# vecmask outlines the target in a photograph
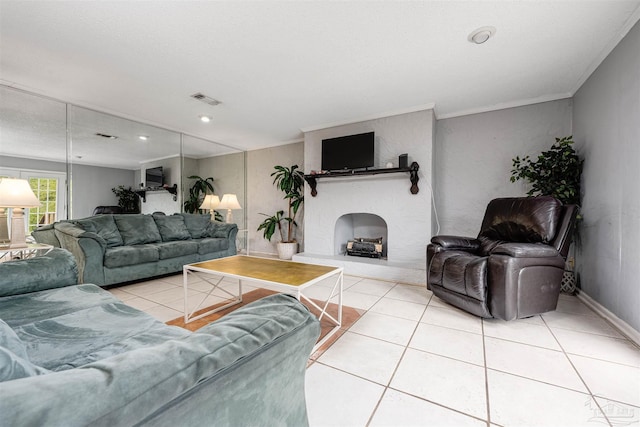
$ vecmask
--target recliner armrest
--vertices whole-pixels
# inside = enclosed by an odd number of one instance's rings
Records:
[[[521,258],[527,257],[536,258],[555,257],[559,255],[558,251],[554,247],[547,245],[535,243],[505,243],[498,245],[491,251],[491,255],[498,254],[507,255],[512,257]]]
[[[431,240],[431,243],[438,245],[445,249],[467,250],[474,251],[478,250],[480,247],[480,242],[477,238],[455,236],[445,235],[434,236]]]

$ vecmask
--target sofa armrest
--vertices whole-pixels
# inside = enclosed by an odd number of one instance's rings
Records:
[[[238,231],[237,224],[233,223],[223,223],[215,221],[216,222],[210,222],[209,226],[208,235],[211,237],[233,239],[234,241]]]
[[[432,243],[441,247],[444,249],[460,250],[477,251],[480,247],[480,242],[477,238],[455,236],[445,235],[439,235],[435,236],[431,239],[431,243]]]
[[[76,263],[72,254],[63,249],[55,248],[46,254],[38,257],[0,263],[0,297],[27,293],[68,286],[76,285],[78,274]]]
[[[106,241],[96,233],[83,231],[85,230],[74,224],[66,222],[54,223],[56,236],[60,242],[61,247],[71,252],[76,259],[78,270],[78,283],[93,283],[99,285],[105,284],[103,265],[104,256],[107,246]]]
[[[173,425],[259,425],[288,419],[287,425],[306,425],[306,408],[304,402],[304,374],[308,357],[320,331],[318,320],[293,297],[277,294],[241,308],[184,339],[167,341],[161,345],[134,350],[77,368],[55,373],[6,382],[0,388],[0,412],[6,425],[85,425],[100,426],[152,424]],[[277,412],[281,408],[288,416]]]
[[[548,245],[532,243],[505,243],[497,245],[491,252],[491,255],[498,254],[507,255],[512,257],[521,258],[529,257],[532,258],[538,258],[555,257],[559,255],[558,251],[553,247]]]

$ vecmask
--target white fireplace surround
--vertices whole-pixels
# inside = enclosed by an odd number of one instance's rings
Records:
[[[409,154],[409,164],[414,161],[420,165],[418,188],[419,192],[415,195],[410,192],[411,184],[408,173],[386,174],[317,179],[317,197],[311,197],[309,186],[305,187],[304,252],[295,256],[293,260],[345,267],[345,273],[388,280],[422,284],[426,282],[426,247],[431,237],[431,215],[432,209],[430,187],[434,119],[431,109],[336,127],[305,132],[305,171],[321,169],[321,153],[322,139],[375,131],[375,168],[384,168],[389,161],[397,168],[399,155],[405,153]],[[387,229],[387,259],[376,259],[339,255],[347,239],[342,229],[353,217],[343,217],[355,213],[374,215],[381,218]],[[361,235],[358,231],[348,237],[378,237]]]

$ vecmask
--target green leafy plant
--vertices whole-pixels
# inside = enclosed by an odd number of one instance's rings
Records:
[[[528,155],[522,158],[518,156],[513,159],[513,168],[511,172],[511,182],[515,182],[521,179],[531,184],[531,189],[527,192],[527,196],[546,195],[554,196],[564,204],[580,204],[580,186],[582,169],[584,160],[580,158],[572,146],[574,142],[571,136],[560,138],[555,138],[556,142],[551,147],[549,151],[541,152],[536,161],[532,161]]]
[[[204,197],[207,193],[207,190],[214,194],[214,189],[212,183],[214,179],[212,177],[204,178],[194,175],[188,177],[188,179],[196,180],[195,181],[189,190],[189,197],[184,201],[183,205],[185,213],[197,213]]]
[[[124,213],[139,213],[139,206],[138,195],[133,191],[131,187],[126,188],[121,185],[111,189],[114,194],[118,197],[118,205]]]
[[[297,214],[304,201],[303,187],[304,185],[304,178],[302,172],[298,170],[298,165],[294,165],[289,168],[281,166],[275,166],[275,171],[270,175],[274,177],[273,184],[284,193],[284,198],[288,203],[288,215],[284,217],[284,210],[277,211],[274,215],[260,214],[267,217],[259,226],[257,231],[263,231],[264,238],[270,241],[277,228],[283,243],[292,243],[296,241],[293,235],[294,227],[298,226],[295,220]],[[283,221],[287,227],[282,227]]]

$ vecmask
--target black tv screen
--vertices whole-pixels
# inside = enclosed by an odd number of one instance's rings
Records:
[[[335,171],[337,170],[369,168],[374,166],[374,132],[360,134],[326,139],[322,140],[322,170]]]
[[[164,183],[163,180],[163,167],[156,167],[154,168],[146,169],[145,178],[146,186],[150,188],[158,187],[162,187]]]

